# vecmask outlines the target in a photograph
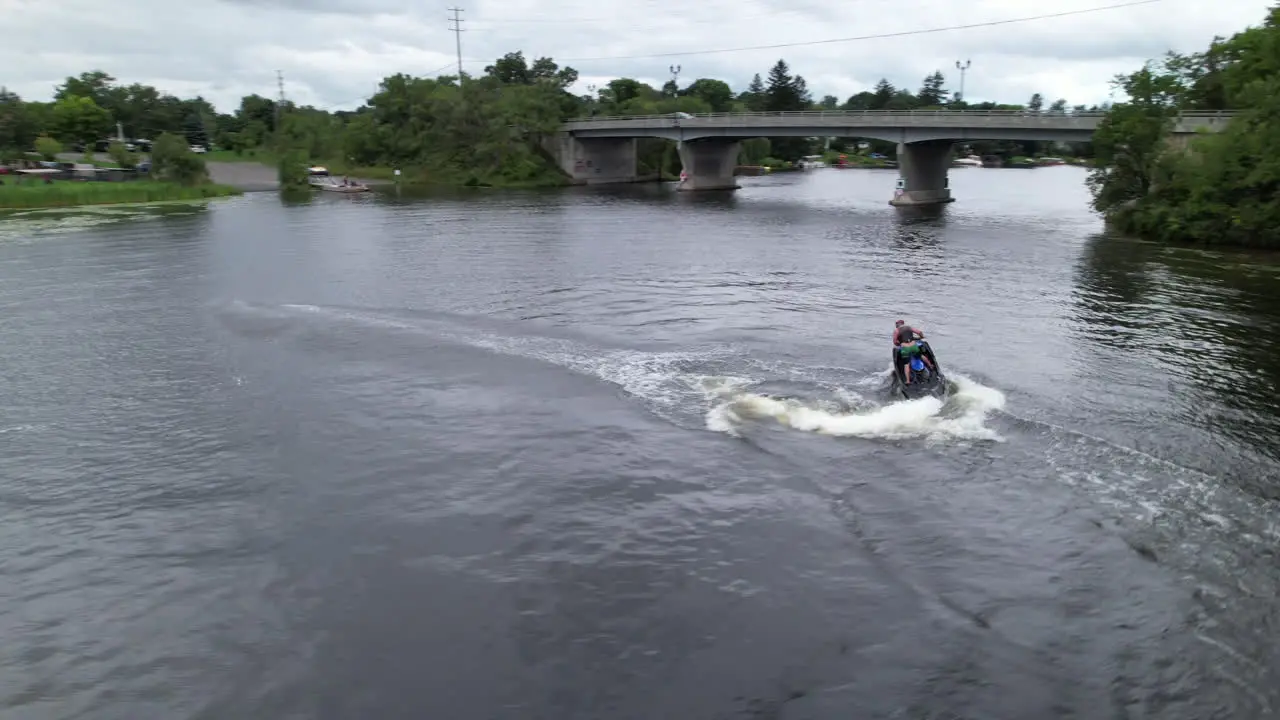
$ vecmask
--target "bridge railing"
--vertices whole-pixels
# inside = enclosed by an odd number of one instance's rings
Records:
[[[882,119],[934,117],[957,119],[972,117],[1080,118],[1101,117],[1107,114],[1103,111],[1067,112],[1058,113],[1043,111],[1038,112],[1027,110],[941,110],[896,110],[800,111],[701,113],[694,114],[680,113],[668,113],[645,115],[616,115],[572,118],[568,123],[633,121],[662,119],[687,120],[730,120],[740,118],[801,118],[810,119],[871,117]],[[1235,116],[1236,111],[1189,111],[1177,114],[1179,118],[1229,118]]]

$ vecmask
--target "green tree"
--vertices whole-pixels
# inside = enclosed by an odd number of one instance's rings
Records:
[[[1145,197],[1150,190],[1160,157],[1167,149],[1167,136],[1177,110],[1176,102],[1182,87],[1175,76],[1164,72],[1151,62],[1132,75],[1116,78],[1115,85],[1126,93],[1130,101],[1116,105],[1100,123],[1092,140],[1098,167],[1091,172],[1088,182],[1093,196],[1093,205],[1099,212],[1109,212]]]
[[[1249,28],[1227,40],[1216,39],[1207,52],[1189,56],[1168,55],[1163,63],[1149,63],[1141,70],[1120,80],[1130,99],[1110,108],[1093,142],[1100,168],[1090,180],[1096,207],[1121,229],[1158,240],[1280,248],[1280,163],[1273,150],[1280,141],[1280,9],[1272,8],[1262,26]],[[1185,148],[1169,141],[1168,128],[1180,107],[1197,108],[1221,102],[1231,104],[1239,113],[1223,131],[1192,139]]]
[[[740,97],[748,110],[755,112],[763,111],[766,106],[766,97],[765,86],[761,78],[760,74],[756,73],[750,82],[747,89]]]
[[[685,96],[699,98],[707,103],[712,112],[726,112],[730,111],[734,97],[731,87],[723,81],[716,79],[698,78],[680,92]]]
[[[207,169],[203,160],[198,156],[190,152],[188,144],[182,137],[171,133],[163,133],[154,142],[151,153],[151,176],[159,180],[190,186],[201,184],[208,181]]]
[[[949,93],[945,88],[945,79],[941,71],[936,71],[924,79],[921,89],[917,95],[916,100],[919,107],[940,107],[945,103]]]
[[[612,112],[616,112],[627,103],[645,96],[652,96],[653,92],[651,88],[637,80],[630,78],[618,78],[611,81],[599,91],[601,102],[610,108]]]
[[[790,69],[784,60],[779,59],[770,70],[764,92],[764,111],[785,112],[806,110],[810,107],[812,100],[803,77],[791,74]],[[795,161],[809,152],[810,142],[807,138],[784,137],[770,137],[770,144],[774,156],[785,161]]]
[[[108,113],[90,98],[81,96],[66,96],[56,101],[52,109],[52,120],[57,137],[65,142],[72,143],[82,143],[89,147],[108,134],[111,128],[111,119]]]
[[[807,109],[811,102],[806,83],[802,76],[790,74],[790,69],[785,61],[779,59],[770,70],[764,92],[764,109],[768,111],[797,111]]]
[[[36,139],[34,143],[35,149],[41,156],[43,160],[49,161],[53,161],[57,159],[57,155],[63,151],[63,144],[60,142],[48,136],[41,136]]]
[[[563,90],[577,82],[579,75],[578,71],[570,67],[560,67],[551,58],[544,57],[536,59],[530,70],[534,82],[548,84],[558,89]]]
[[[15,150],[24,151],[30,148],[36,136],[38,130],[28,106],[19,96],[0,86],[0,150]]]
[[[831,95],[825,95],[818,104],[819,108],[825,111],[832,111],[838,109],[840,102],[837,96]]]
[[[485,74],[505,84],[530,84],[532,80],[529,68],[522,52],[518,51],[505,54],[491,65],[485,67]]]
[[[262,130],[263,141],[276,130],[276,101],[254,94],[241,98],[241,103],[235,114],[239,120],[247,126],[254,123]]]
[[[109,156],[121,167],[127,169],[131,169],[137,166],[138,162],[138,156],[127,149],[124,143],[117,141],[113,141],[109,146]]]
[[[918,103],[918,98],[914,94],[907,90],[903,89],[895,92],[885,105],[884,109],[897,111],[910,110],[916,108]]]
[[[877,83],[872,91],[873,98],[869,109],[878,110],[888,109],[890,103],[898,94],[898,90],[886,79],[882,78]]]
[[[110,104],[111,95],[115,78],[100,70],[95,70],[83,73],[77,77],[67,77],[62,85],[55,90],[55,100],[60,100],[72,97],[83,97],[93,99],[100,107]]]
[[[1043,96],[1039,93],[1034,93],[1029,100],[1026,107],[1031,112],[1037,114],[1041,112],[1044,104]]]
[[[309,190],[309,177],[306,152],[299,149],[291,149],[282,154],[278,164],[278,178],[280,191],[286,194]]]
[[[522,52],[518,51],[506,54],[485,68],[485,74],[504,84],[515,85],[530,85],[536,83],[548,83],[564,89],[578,80],[578,72],[570,67],[561,68],[550,58],[539,58],[530,66],[526,61]]]
[[[749,165],[760,165],[770,156],[771,152],[770,141],[766,138],[751,138],[742,141],[739,157],[740,164]]]
[[[863,111],[872,109],[876,106],[877,94],[867,91],[862,91],[849,97],[842,106],[842,109],[848,111]]]

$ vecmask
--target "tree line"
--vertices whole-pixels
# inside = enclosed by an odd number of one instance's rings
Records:
[[[1118,76],[1114,82],[1130,99],[1111,108],[1094,137],[1097,165],[1089,180],[1094,206],[1120,230],[1159,240],[1280,248],[1280,160],[1273,151],[1280,139],[1280,29],[1280,6],[1270,9],[1262,25],[1249,28],[1226,39],[1217,36],[1204,51],[1188,54],[1170,53],[1127,75]],[[1180,141],[1170,134],[1178,114],[1187,111],[1218,111],[1230,109],[1239,113],[1222,131]]]
[[[373,95],[357,110],[333,112],[254,95],[245,96],[233,111],[220,113],[204,97],[181,99],[142,84],[123,85],[101,69],[70,77],[57,87],[52,102],[30,102],[0,89],[0,154],[15,155],[38,145],[91,148],[120,133],[130,139],[175,135],[189,143],[266,157],[295,156],[352,167],[400,166],[445,182],[518,184],[560,181],[539,140],[569,118],[593,115],[818,110],[894,110],[932,108],[973,109],[1024,109],[1035,112],[1067,113],[1065,99],[1046,106],[1038,93],[1024,105],[988,103],[969,104],[948,91],[941,71],[926,76],[917,91],[897,88],[886,80],[841,102],[831,94],[815,100],[804,78],[779,59],[763,77],[757,73],[740,92],[716,78],[698,78],[683,86],[672,80],[657,88],[633,78],[618,78],[581,96],[568,91],[578,80],[578,71],[545,57],[528,62],[522,52],[511,52],[494,61],[481,74],[430,78],[399,74],[386,77]],[[816,150],[805,138],[762,138],[745,142],[742,161],[755,164],[772,158],[790,162]],[[679,173],[679,160],[670,141],[644,138],[639,147],[641,172]],[[979,149],[998,154],[1033,154],[1036,148],[1025,143],[1005,143]],[[837,140],[832,147],[841,151],[847,145]]]

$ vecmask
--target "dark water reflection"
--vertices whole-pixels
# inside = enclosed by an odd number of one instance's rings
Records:
[[[1275,257],[1160,246],[1101,234],[1085,245],[1078,273],[1077,301],[1081,309],[1082,334],[1100,348],[1100,361],[1149,368],[1148,382],[1159,386],[1187,427],[1202,429],[1207,437],[1234,439],[1239,455],[1261,454],[1271,461],[1280,460],[1280,417],[1274,410],[1280,391],[1280,270]],[[1280,486],[1269,463],[1262,463],[1249,470],[1243,464],[1231,475],[1260,497],[1280,498]],[[1220,467],[1223,457],[1210,460]]]

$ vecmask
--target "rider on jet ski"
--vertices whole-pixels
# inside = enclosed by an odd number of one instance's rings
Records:
[[[906,325],[904,320],[899,319],[895,324],[895,330],[893,334],[893,346],[904,360],[904,384],[910,384],[912,372],[912,359],[918,356],[923,363],[932,372],[934,368],[928,357],[922,353],[918,341],[923,341],[923,333],[910,326]]]

